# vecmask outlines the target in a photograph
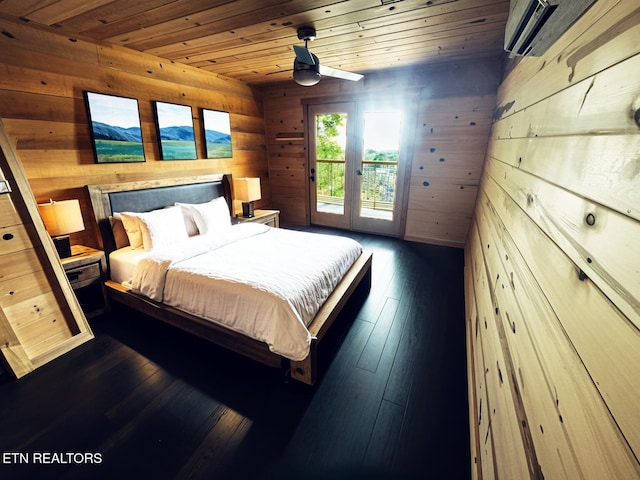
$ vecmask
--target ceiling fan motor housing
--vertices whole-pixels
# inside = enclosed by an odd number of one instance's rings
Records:
[[[316,32],[315,28],[306,26],[302,27],[298,27],[297,33],[298,39],[306,41],[311,41],[315,40],[316,36]]]

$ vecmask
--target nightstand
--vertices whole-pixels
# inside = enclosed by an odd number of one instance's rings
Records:
[[[71,285],[85,314],[89,318],[94,317],[107,311],[108,306],[104,284],[104,275],[106,271],[106,258],[104,252],[93,248],[80,245],[72,245],[71,250],[72,256],[60,259]]]
[[[238,222],[241,223],[249,222],[266,224],[267,225],[275,228],[279,228],[279,210],[265,210],[255,209],[253,217],[247,218],[240,216],[237,217]]]

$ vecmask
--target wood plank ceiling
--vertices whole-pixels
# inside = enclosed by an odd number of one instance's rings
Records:
[[[296,36],[298,26],[314,26],[317,31],[317,39],[308,45],[326,66],[365,74],[383,69],[449,62],[501,55],[505,25],[509,10],[508,0],[263,0],[0,0],[0,14],[51,27],[66,34],[112,43],[254,84],[272,83],[292,79],[293,45],[305,45]]]

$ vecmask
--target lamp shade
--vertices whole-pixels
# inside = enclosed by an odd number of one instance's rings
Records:
[[[252,178],[246,177],[244,178],[234,179],[234,187],[236,199],[245,202],[250,202],[261,199],[260,178]]]
[[[48,203],[38,205],[39,211],[48,232],[52,237],[64,235],[84,230],[84,225],[78,200],[68,200],[56,202],[52,200]]]

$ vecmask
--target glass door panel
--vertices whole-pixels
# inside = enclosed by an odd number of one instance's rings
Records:
[[[315,157],[316,161],[316,211],[332,214],[344,215],[345,172],[346,140],[347,113],[323,113],[315,115],[316,139]]]
[[[354,115],[354,108],[352,103],[335,103],[337,104],[315,105],[309,106],[308,118],[311,129],[309,136],[311,222],[315,224],[344,228],[351,228],[351,187],[354,175],[352,166],[354,161],[353,144],[351,131]]]
[[[396,195],[396,189],[401,131],[401,112],[364,112],[362,175],[360,197],[360,207],[359,216],[386,221],[393,221]]]

